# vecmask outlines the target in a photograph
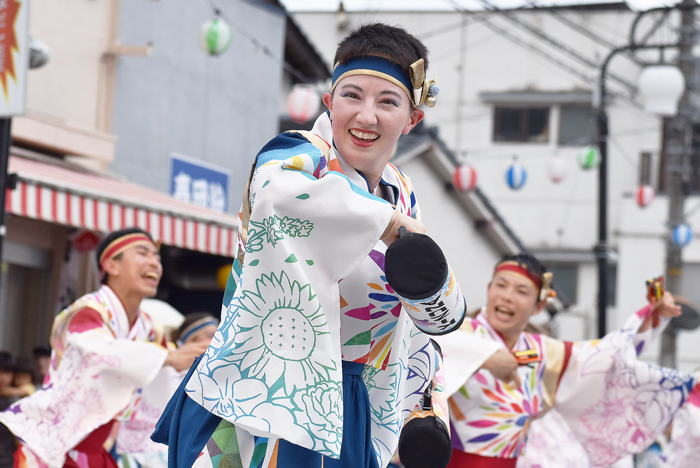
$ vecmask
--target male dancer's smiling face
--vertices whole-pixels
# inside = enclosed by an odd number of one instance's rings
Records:
[[[324,94],[323,100],[330,112],[333,131],[333,142],[345,161],[354,168],[362,172],[371,184],[376,184],[391,156],[401,133],[407,134],[422,118],[424,114],[422,110],[414,109],[406,93],[397,85],[379,77],[368,75],[351,75],[339,82],[332,95],[328,93]]]
[[[489,323],[503,338],[507,345],[511,346],[515,344],[517,338],[525,329],[530,317],[538,313],[543,309],[545,302],[538,299],[539,292],[531,280],[520,274],[509,271],[499,271],[494,276],[489,284],[487,292],[487,302],[485,314]]]
[[[110,282],[117,282],[122,285],[128,290],[136,292],[144,297],[155,297],[158,285],[162,275],[162,266],[159,252],[155,245],[145,243],[130,247],[119,256],[106,262],[105,269],[110,276],[108,283]]]

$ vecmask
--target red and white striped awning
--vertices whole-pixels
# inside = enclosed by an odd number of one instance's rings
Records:
[[[19,216],[102,232],[108,232],[134,226],[140,227],[165,244],[201,252],[233,257],[235,237],[238,227],[238,218],[186,203],[160,192],[135,184],[92,173],[74,170],[47,162],[11,155],[9,163],[8,173],[17,173],[19,181],[15,190],[8,190],[6,198],[6,211]]]

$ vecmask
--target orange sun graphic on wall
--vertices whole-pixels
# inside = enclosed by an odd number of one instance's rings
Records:
[[[6,101],[9,101],[8,90],[8,77],[11,77],[16,83],[15,66],[13,56],[13,52],[19,52],[15,28],[15,24],[21,4],[15,0],[0,0],[0,81],[2,85]]]

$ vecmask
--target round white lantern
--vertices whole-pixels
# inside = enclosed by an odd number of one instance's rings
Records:
[[[456,168],[453,175],[453,186],[460,192],[468,192],[474,190],[477,184],[477,173],[473,166],[464,163]]]
[[[292,120],[297,123],[304,123],[318,116],[320,107],[320,100],[318,95],[314,89],[308,86],[300,85],[295,85],[289,95],[287,101],[287,109]]]
[[[638,205],[643,208],[649,205],[653,200],[655,196],[655,191],[653,187],[645,184],[638,187],[635,194],[635,199]]]
[[[568,166],[565,160],[561,157],[555,155],[550,161],[548,165],[548,170],[550,178],[553,183],[557,184],[563,181],[568,171]]]
[[[661,116],[671,116],[676,115],[679,101],[685,89],[685,82],[684,75],[678,67],[660,64],[647,67],[643,69],[638,78],[638,85],[639,93],[644,105],[645,112]]]
[[[217,17],[204,23],[200,29],[199,42],[201,48],[208,54],[214,56],[220,55],[230,47],[232,40],[232,35],[230,27],[223,19]]]

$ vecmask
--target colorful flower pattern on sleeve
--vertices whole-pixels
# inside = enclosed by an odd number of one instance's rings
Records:
[[[522,384],[520,388],[513,388],[494,378],[488,371],[478,370],[460,390],[450,398],[451,419],[456,434],[453,438],[453,445],[463,451],[489,457],[512,458],[518,457],[524,446],[530,421],[544,411],[544,390],[542,382],[545,369],[545,359],[541,361],[520,367],[518,371]],[[534,348],[541,357],[545,351],[540,335],[523,333],[518,341],[514,350],[521,351]],[[488,333],[492,330],[485,321],[470,320],[476,333]]]

